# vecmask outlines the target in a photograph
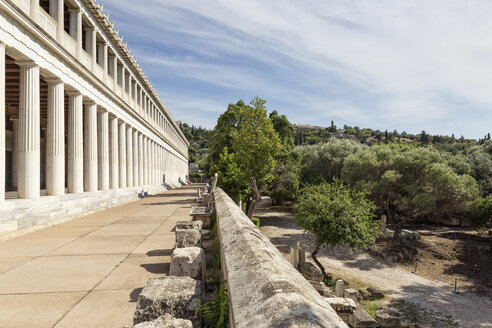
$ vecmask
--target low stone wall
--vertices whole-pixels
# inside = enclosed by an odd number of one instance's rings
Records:
[[[43,196],[37,199],[13,199],[0,203],[0,239],[8,239],[8,232],[14,232],[20,229],[29,229],[30,231],[66,221],[85,215],[136,200],[139,194],[143,191],[149,194],[156,194],[169,189],[164,186],[145,186],[143,187],[136,187],[72,194],[67,194],[60,196]]]
[[[221,247],[221,265],[224,278],[227,282],[230,301],[230,319],[231,327],[239,328],[254,327],[258,328],[265,327],[348,327],[330,306],[309,283],[285,258],[228,196],[225,192],[217,188],[214,193],[216,214]]]

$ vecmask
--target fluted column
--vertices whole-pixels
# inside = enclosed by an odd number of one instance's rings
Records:
[[[139,178],[139,165],[140,161],[139,156],[139,134],[137,130],[132,131],[133,135],[132,141],[133,145],[133,186],[139,186]]]
[[[147,171],[148,163],[148,149],[147,147],[148,143],[148,139],[147,137],[143,137],[143,163],[142,167],[143,173],[143,185],[147,185],[148,183],[148,169]]]
[[[65,192],[65,147],[64,96],[64,84],[59,78],[53,79],[46,79],[48,86],[48,103],[46,141],[46,185],[47,195],[63,195]]]
[[[19,142],[19,121],[17,117],[13,117],[12,119],[11,117],[12,125],[12,150],[11,173],[11,185],[14,189],[18,187],[18,164]]]
[[[97,111],[98,120],[97,118],[98,148],[98,190],[109,190],[109,145],[108,112],[104,110]]]
[[[18,61],[17,63],[20,67],[19,108],[19,128],[18,181],[18,198],[38,198],[40,195],[40,82],[39,67],[33,61]]]
[[[85,104],[84,117],[84,162],[83,166],[84,172],[84,191],[97,191],[98,183],[98,135],[97,126],[97,106],[95,102],[88,102]]]
[[[139,184],[137,185],[141,186],[144,185],[144,169],[143,171],[144,165],[144,139],[143,135],[139,132],[138,149],[138,165],[139,171],[138,175],[139,179],[138,180]]]
[[[118,123],[118,119],[115,115],[110,115],[109,118],[109,189],[117,189],[119,186],[119,139],[118,141],[119,134]]]
[[[67,155],[68,169],[67,175],[68,193],[82,193],[84,189],[83,172],[84,163],[83,144],[83,96],[78,92],[68,92],[69,98],[67,134],[68,133],[67,143],[68,153]]]
[[[118,140],[119,146],[119,152],[118,156],[119,160],[119,188],[127,188],[127,157],[126,153],[127,149],[127,132],[126,123],[119,121],[119,136]]]
[[[128,123],[128,125],[126,125],[126,173],[127,187],[131,187],[134,185],[133,182],[133,132],[131,127]]]
[[[149,160],[150,158],[149,164],[150,162],[149,169],[150,173],[149,176],[149,184],[154,185],[155,183],[155,161],[154,163],[155,158],[154,143],[152,140],[150,140],[149,145]]]
[[[5,66],[5,44],[0,41],[0,202],[3,202],[5,198]]]

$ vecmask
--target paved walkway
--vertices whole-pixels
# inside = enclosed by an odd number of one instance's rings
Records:
[[[192,185],[143,199],[52,227],[37,231],[21,237],[0,243],[0,327],[14,328],[61,327],[100,327],[107,328],[131,325],[137,298],[148,278],[168,274],[170,257],[174,242],[174,228],[176,221],[191,219],[188,213],[191,207],[195,190]]]

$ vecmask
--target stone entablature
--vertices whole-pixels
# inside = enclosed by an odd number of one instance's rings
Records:
[[[134,190],[129,194],[136,195],[135,190],[162,190],[167,185],[177,185],[185,180],[188,173],[188,142],[144,74],[102,12],[102,8],[91,0],[0,0],[0,233],[2,221],[18,218],[4,216],[10,209],[19,207],[7,203],[29,199],[36,199],[42,195],[62,197],[65,202],[69,194],[85,194],[123,188]],[[29,208],[23,208],[23,213],[29,213]]]
[[[291,264],[228,196],[225,192],[218,188],[214,191],[215,206],[221,249],[221,266],[224,279],[227,283],[228,287],[230,318],[230,326],[235,328],[248,327],[320,327],[347,328],[347,326],[339,317],[329,304]]]

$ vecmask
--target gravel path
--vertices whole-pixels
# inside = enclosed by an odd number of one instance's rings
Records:
[[[457,294],[453,293],[451,286],[446,286],[438,282],[434,282],[411,273],[393,265],[387,265],[365,253],[361,252],[354,254],[349,250],[339,249],[329,255],[324,251],[320,252],[319,258],[325,268],[335,276],[351,276],[361,281],[378,287],[384,290],[391,296],[415,303],[431,310],[452,316],[463,327],[492,327],[492,300],[469,293],[463,293]],[[255,216],[261,217],[261,230],[281,252],[288,253],[298,240],[308,251],[313,249],[314,239],[312,235],[304,233],[303,229],[297,226],[290,213],[273,211],[268,209],[268,202],[263,201],[255,212]],[[308,259],[311,255],[306,255]]]

